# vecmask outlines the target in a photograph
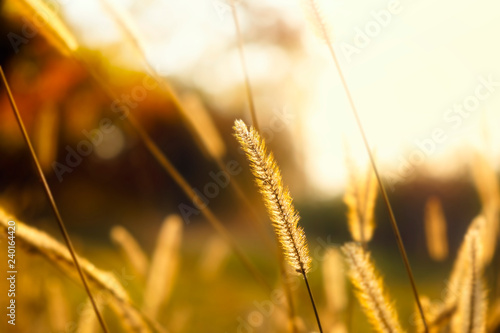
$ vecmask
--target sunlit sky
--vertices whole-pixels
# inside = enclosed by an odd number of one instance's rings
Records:
[[[378,159],[385,173],[397,172],[408,158],[419,158],[418,150],[428,149],[424,161],[436,169],[456,166],[451,158],[457,150],[467,146],[488,147],[497,153],[500,149],[500,111],[500,48],[497,41],[500,28],[500,4],[492,0],[475,1],[387,0],[368,1],[364,0],[344,1],[318,1],[332,33],[334,46],[372,146],[376,149]],[[345,94],[325,43],[314,34],[301,1],[277,0],[269,1],[253,0],[251,7],[276,8],[275,14],[301,34],[303,49],[301,56],[290,58],[278,47],[260,47],[255,43],[245,45],[250,77],[253,84],[266,84],[277,91],[275,103],[265,103],[269,97],[259,99],[259,89],[256,97],[258,109],[264,124],[271,119],[277,107],[293,114],[289,130],[296,139],[294,145],[304,156],[303,162],[309,181],[321,193],[334,193],[341,188],[346,171],[344,160],[344,142],[348,141],[354,156],[364,164],[365,153]],[[216,0],[162,1],[113,1],[128,12],[136,23],[151,64],[162,73],[202,88],[224,107],[231,104],[222,96],[236,84],[241,85],[242,77],[238,54],[234,48],[227,52],[228,45],[234,46],[235,36],[232,18],[225,2]],[[121,39],[120,32],[97,0],[82,1],[64,0],[63,15],[84,44],[95,48],[104,47]],[[249,31],[260,17],[247,17],[238,3],[243,31]],[[125,65],[129,60],[125,52],[121,57]],[[355,50],[349,56],[345,50]]]

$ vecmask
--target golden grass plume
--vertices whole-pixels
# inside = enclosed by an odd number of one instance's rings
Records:
[[[499,235],[500,228],[499,224],[500,196],[500,192],[497,175],[495,169],[490,161],[483,154],[475,153],[471,167],[472,176],[478,192],[482,205],[482,213],[486,220],[486,227],[482,229],[483,254],[485,263],[490,262],[494,255]]]
[[[431,258],[436,261],[442,261],[446,259],[448,255],[448,249],[447,226],[441,203],[438,197],[433,196],[427,200],[425,208],[425,224],[426,240],[428,252]]]
[[[353,240],[360,242],[364,245],[372,239],[375,226],[374,215],[374,211],[378,188],[377,180],[372,167],[368,166],[366,173],[363,177],[354,162],[347,153],[346,164],[349,170],[349,176],[346,191],[344,197],[344,201],[348,208],[348,226]]]
[[[152,318],[156,318],[160,310],[161,305],[167,302],[170,296],[178,269],[179,255],[179,250],[181,242],[183,221],[178,215],[171,215],[166,218],[163,223],[160,231],[148,274],[145,291],[143,308],[145,312],[149,314]]]
[[[321,10],[321,7],[317,0],[302,0],[302,6],[307,19],[310,23],[313,31],[316,36],[328,44],[333,43],[332,28],[328,21],[326,17],[326,13]]]
[[[403,332],[396,313],[393,306],[390,302],[388,296],[385,294],[383,282],[376,271],[368,253],[359,245],[355,243],[348,243],[342,247],[349,268],[349,276],[352,283],[356,289],[356,295],[365,313],[369,319],[375,331],[382,333],[394,333]]]
[[[114,226],[111,230],[110,235],[112,240],[120,249],[124,256],[130,263],[135,272],[144,280],[147,274],[149,267],[149,261],[146,255],[141,247],[135,239],[124,227],[120,226]]]
[[[237,120],[234,125],[235,135],[250,162],[250,166],[260,192],[262,195],[272,223],[275,232],[283,250],[286,259],[297,273],[305,274],[310,270],[311,260],[308,249],[305,235],[303,230],[298,224],[299,220],[299,216],[292,203],[292,199],[288,189],[283,185],[281,173],[275,161],[272,153],[267,154],[266,145],[257,132],[252,126],[249,130],[243,120]]]
[[[487,310],[486,297],[486,293],[482,274],[484,262],[482,255],[482,249],[480,229],[482,225],[478,222],[466,234],[464,242],[465,264],[462,281],[460,285],[460,293],[457,300],[457,310],[453,318],[453,331],[457,333],[484,333],[486,326],[486,314]]]
[[[448,306],[456,306],[462,292],[466,274],[469,266],[470,258],[468,248],[468,239],[470,239],[473,233],[475,238],[477,233],[482,234],[482,230],[486,225],[486,221],[483,215],[479,215],[474,218],[469,227],[465,237],[459,249],[449,278],[447,282],[447,286],[445,294],[444,301]],[[484,261],[482,255],[484,252],[481,251],[478,258],[481,261],[481,265],[484,266]]]

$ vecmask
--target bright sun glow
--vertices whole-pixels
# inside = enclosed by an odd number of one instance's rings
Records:
[[[370,141],[385,172],[395,174],[406,163],[430,163],[432,169],[443,170],[442,161],[466,145],[499,151],[500,135],[494,126],[500,122],[500,69],[498,62],[500,51],[495,42],[500,26],[498,3],[491,1],[478,2],[385,0],[319,1],[331,29],[334,46]],[[287,24],[293,26],[303,44],[301,56],[288,56],[278,49],[264,48],[253,42],[246,45],[248,66],[253,85],[269,86],[276,102],[269,104],[261,89],[255,89],[258,111],[264,121],[272,119],[273,109],[285,107],[295,115],[293,124],[289,124],[289,131],[301,131],[294,145],[304,151],[306,172],[312,185],[324,194],[331,194],[341,189],[346,173],[344,160],[345,142],[349,142],[354,158],[366,164],[366,155],[342,86],[325,43],[315,36],[299,2],[280,1],[270,4],[259,0],[255,5],[277,7]],[[225,52],[226,47],[235,43],[234,29],[228,5],[221,1],[149,1],[146,7],[138,2],[114,0],[117,6],[122,6],[133,17],[144,39],[148,60],[165,74],[196,85],[208,92],[219,105],[234,107],[226,92],[243,83],[237,52]],[[101,47],[122,38],[98,0],[81,2],[71,1],[65,3],[66,17],[76,31],[86,31],[81,37],[86,44]],[[256,18],[247,16],[240,10],[242,30],[251,30]],[[125,53],[124,61],[131,61],[130,53]]]

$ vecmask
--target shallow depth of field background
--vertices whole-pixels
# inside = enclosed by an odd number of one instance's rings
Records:
[[[384,178],[421,293],[439,299],[459,245],[470,220],[480,212],[480,202],[469,171],[477,153],[497,168],[500,163],[500,49],[496,42],[500,28],[500,7],[495,1],[340,1],[318,1],[330,26],[334,45]],[[15,97],[77,251],[100,268],[115,272],[138,304],[143,286],[109,238],[110,229],[116,224],[128,228],[149,255],[153,252],[159,227],[168,214],[180,214],[179,204],[194,206],[148,152],[132,128],[112,111],[112,102],[82,66],[70,56],[61,54],[40,32],[14,48],[7,37],[12,32],[21,36],[30,17],[23,17],[13,1],[0,1],[0,63],[5,70]],[[347,172],[344,155],[347,148],[363,169],[367,161],[355,123],[325,43],[315,35],[313,23],[300,1],[237,1],[247,63],[259,121],[301,215],[314,262],[311,283],[320,308],[324,303],[321,263],[326,245],[340,245],[350,240],[342,200]],[[234,161],[241,168],[234,177],[266,221],[265,211],[244,158],[231,132],[235,118],[250,121],[233,20],[227,2],[215,0],[163,1],[115,1],[116,5],[129,13],[137,27],[149,62],[173,87],[182,101],[203,104],[222,135],[225,162]],[[235,257],[221,248],[222,260],[214,273],[206,265],[207,248],[218,236],[199,213],[184,218],[180,263],[173,292],[158,321],[174,332],[236,332],[270,295],[259,288]],[[56,9],[84,49],[87,60],[121,96],[129,96],[146,78],[143,63],[100,1],[65,0],[57,3]],[[0,91],[0,205],[23,221],[60,239],[51,211],[2,87]],[[42,260],[18,251],[19,324],[12,332],[54,331],[54,315],[67,324],[78,320],[78,308],[86,299],[82,288]],[[199,146],[160,86],[147,92],[144,98],[132,100],[132,111],[191,185],[202,192],[219,170]],[[396,303],[403,327],[412,327],[413,298],[383,204],[379,199],[376,208],[376,230],[370,249]],[[277,262],[267,251],[260,236],[249,227],[250,214],[227,185],[208,204],[221,219],[270,282],[279,283]],[[423,219],[424,203],[432,194],[441,198],[448,223],[449,258],[438,264],[427,255]],[[115,130],[59,180],[52,167],[55,161],[65,164],[68,148],[74,149],[103,118],[112,119]],[[297,288],[294,301],[310,332],[316,327],[304,288]],[[363,332],[368,326],[359,306],[354,312],[353,332]],[[46,306],[54,293],[60,293],[63,304]],[[383,25],[376,22],[389,8],[397,8],[397,14],[385,15]],[[497,292],[497,286],[489,286],[490,292]],[[486,272],[497,277],[496,270]]]

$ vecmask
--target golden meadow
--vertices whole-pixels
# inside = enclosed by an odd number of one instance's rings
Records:
[[[470,203],[460,207],[451,206],[436,193],[424,196],[418,219],[400,219],[398,191],[390,190],[378,164],[332,42],[331,29],[315,1],[304,1],[304,15],[329,52],[364,147],[367,163],[361,166],[352,156],[348,142],[342,159],[348,172],[345,193],[334,202],[325,202],[315,214],[315,207],[305,207],[302,219],[280,162],[283,151],[275,156],[271,148],[281,146],[274,141],[268,145],[245,58],[245,44],[238,17],[239,3],[221,3],[219,9],[228,11],[234,26],[239,60],[243,77],[241,116],[214,122],[213,113],[204,106],[203,93],[178,85],[167,80],[148,60],[141,36],[128,13],[107,0],[101,2],[142,66],[139,72],[120,71],[95,51],[83,48],[52,2],[31,0],[5,4],[5,13],[24,23],[24,34],[8,36],[12,46],[29,49],[30,55],[13,55],[2,70],[2,152],[24,162],[22,166],[4,160],[0,213],[2,268],[6,273],[8,260],[16,260],[15,297],[6,295],[12,283],[4,278],[1,283],[2,332],[424,332],[500,332],[500,278],[498,271],[500,257],[497,251],[500,193],[491,155],[475,151],[466,185],[449,186],[448,191],[468,190]],[[123,128],[116,140],[122,142],[130,136],[129,150],[136,156],[121,166],[110,158],[89,168],[85,161],[94,154],[113,154],[97,148],[105,135],[116,135],[114,125]],[[96,110],[82,108],[75,121],[61,116],[48,101],[56,97],[74,106],[84,99],[95,100],[95,109],[107,104],[109,109],[91,117]],[[135,103],[124,99],[119,82],[130,79],[155,96],[154,102]],[[74,146],[58,152],[60,131],[69,133],[82,124],[94,124]],[[68,179],[83,169],[90,175],[98,173],[105,190],[97,194],[81,183],[72,184]],[[84,80],[88,92],[75,100],[65,100],[70,80]],[[139,184],[145,189],[122,197],[107,186],[115,176],[119,180],[117,193]],[[208,166],[212,188],[195,185],[200,179],[190,177]],[[450,209],[471,217],[459,228],[446,216]],[[42,53],[48,72],[34,70],[26,58],[35,57]],[[48,92],[35,94],[23,80],[35,82],[37,74]],[[112,214],[96,211],[87,202],[94,195]],[[101,223],[72,222],[81,210]],[[158,142],[166,130],[183,139]],[[8,307],[15,298],[15,321],[9,322]],[[171,201],[167,214],[151,206],[162,206],[166,200]],[[196,159],[182,164],[184,151]],[[419,229],[423,237],[412,239],[412,231]],[[15,243],[15,258],[6,250]],[[153,191],[159,183],[168,189]],[[26,114],[26,109],[37,109],[37,113]],[[285,149],[285,154],[294,155],[293,149]],[[157,116],[166,108],[169,115]],[[26,24],[42,36],[35,36]],[[18,138],[9,142],[9,134]],[[111,222],[101,216],[113,216]],[[411,186],[406,191],[420,191]]]

